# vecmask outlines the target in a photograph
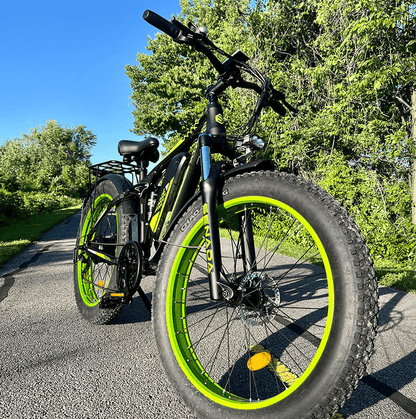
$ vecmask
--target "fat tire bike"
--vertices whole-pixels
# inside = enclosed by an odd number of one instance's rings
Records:
[[[239,50],[229,56],[208,38],[207,31],[191,23],[187,26],[175,19],[168,21],[148,9],[143,16],[146,21],[170,36],[176,42],[188,45],[206,56],[219,73],[218,80],[206,89],[207,109],[194,130],[159,161],[158,140],[151,137],[141,141],[119,141],[118,150],[124,161],[111,160],[90,167],[90,193],[84,201],[74,255],[74,284],[76,304],[83,318],[94,324],[105,324],[112,321],[137,291],[151,313],[156,343],[165,372],[179,395],[201,418],[328,418],[339,410],[357,386],[373,351],[378,313],[377,286],[372,259],[358,227],[346,211],[333,197],[311,182],[291,174],[278,172],[270,160],[255,160],[254,153],[265,145],[254,133],[262,109],[269,107],[281,115],[295,110],[260,71],[248,63],[249,58]],[[259,97],[251,117],[238,136],[226,133],[219,96],[228,88],[252,89]],[[143,277],[157,275],[151,304],[140,286]],[[213,153],[224,155],[223,161],[214,162]],[[158,163],[148,172],[149,162]],[[216,55],[226,56],[222,63]]]

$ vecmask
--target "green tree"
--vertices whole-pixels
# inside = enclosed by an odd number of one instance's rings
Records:
[[[393,1],[374,2],[355,0],[323,1],[311,3],[286,1],[277,5],[264,2],[254,27],[263,39],[271,39],[270,46],[259,48],[274,80],[298,104],[301,111],[298,117],[279,120],[274,140],[274,156],[281,168],[299,172],[321,184],[344,204],[358,221],[374,253],[383,256],[388,255],[397,259],[414,258],[415,236],[410,217],[412,204],[410,188],[415,147],[412,132],[412,116],[410,110],[415,82],[415,24],[414,5],[410,2],[397,3]],[[288,15],[295,24],[290,27]],[[273,31],[264,38],[265,30]]]
[[[88,166],[90,162],[90,152],[95,143],[96,136],[84,126],[77,126],[73,128],[63,127],[53,120],[49,120],[45,125],[31,129],[30,134],[23,134],[22,138],[17,138],[13,140],[8,140],[0,147],[0,184],[5,190],[12,191],[35,192],[58,192],[64,194],[75,194],[84,193],[88,183]]]
[[[411,225],[412,202],[410,189],[415,143],[412,128],[412,110],[416,115],[416,98],[412,103],[416,74],[416,29],[415,6],[412,1],[383,0],[378,2],[370,0],[318,0],[311,2],[296,0],[264,0],[227,2],[223,0],[182,0],[182,12],[177,18],[182,21],[191,20],[209,29],[210,38],[228,53],[240,49],[250,56],[253,64],[269,75],[276,89],[284,91],[289,101],[300,109],[299,115],[280,118],[271,111],[265,111],[257,131],[270,142],[269,155],[282,170],[292,171],[317,182],[335,195],[356,217],[375,254],[401,258],[414,257],[414,230]],[[183,46],[176,44],[166,35],[160,34],[148,41],[149,54],[138,54],[138,65],[125,67],[132,82],[136,133],[166,136],[171,143],[189,131],[206,104],[203,95],[204,88],[215,80],[215,74],[204,57]],[[245,91],[227,91],[222,98],[229,127],[240,126],[252,107],[253,95]]]

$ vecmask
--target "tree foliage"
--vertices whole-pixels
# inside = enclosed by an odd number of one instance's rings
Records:
[[[415,143],[412,134],[412,94],[416,88],[416,23],[414,2],[390,0],[316,0],[312,2],[297,0],[241,0],[230,2],[223,0],[181,0],[182,12],[177,18],[184,22],[190,20],[209,29],[210,38],[229,54],[239,48],[251,57],[251,62],[271,78],[274,86],[286,94],[288,101],[299,108],[299,115],[280,118],[271,111],[265,111],[257,132],[269,141],[269,155],[281,169],[294,172],[317,182],[343,203],[357,220],[374,254],[403,260],[414,257],[416,235],[410,217],[412,204],[410,186]],[[205,108],[204,89],[215,80],[216,74],[205,58],[186,47],[176,44],[166,35],[160,34],[148,41],[149,54],[138,54],[138,65],[125,67],[132,83],[136,133],[167,137],[169,143],[188,132]],[[229,130],[243,124],[253,106],[253,95],[247,91],[229,90],[221,97]]]
[[[85,192],[88,180],[88,166],[90,162],[90,152],[95,142],[95,135],[84,126],[77,126],[73,128],[63,127],[53,120],[49,120],[45,125],[31,129],[30,134],[23,134],[22,138],[16,138],[12,140],[7,140],[0,148],[0,184],[5,191],[40,192],[52,192],[66,194],[79,194]]]
[[[20,138],[5,141],[0,147],[0,225],[6,225],[15,219],[19,219],[45,212],[74,205],[77,199],[86,192],[88,184],[88,167],[90,163],[90,151],[95,142],[95,136],[83,126],[77,126],[73,128],[63,127],[51,119],[45,125],[31,129],[30,134],[25,134]]]

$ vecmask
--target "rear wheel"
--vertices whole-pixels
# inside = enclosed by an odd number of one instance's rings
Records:
[[[102,259],[87,255],[78,248],[76,262],[74,266],[74,290],[77,307],[83,318],[94,324],[105,324],[111,322],[119,313],[124,305],[119,304],[114,307],[104,309],[99,307],[100,300],[108,289],[117,290],[117,267],[106,262]],[[126,203],[112,207],[100,224],[92,239],[92,245],[97,242],[96,250],[101,251],[109,255],[118,257],[122,248],[121,244],[126,243],[128,239],[129,217],[126,213]],[[100,216],[107,208],[109,203],[120,194],[130,185],[126,182],[118,182],[114,183],[107,179],[98,184],[96,188],[83,208],[77,239],[78,246],[82,246],[86,242],[86,238],[91,228]]]
[[[252,418],[285,418],[328,417],[336,412],[352,393],[364,371],[372,350],[378,311],[375,274],[369,253],[354,222],[333,198],[311,183],[286,174],[269,172],[246,174],[230,179],[221,187],[217,214],[220,227],[223,274],[238,288],[238,295],[231,300],[210,301],[209,291],[205,232],[200,201],[193,203],[174,230],[160,262],[155,292],[153,317],[156,340],[163,364],[168,376],[185,401],[203,417]],[[241,218],[251,218],[255,242],[254,264],[247,268],[243,262]]]

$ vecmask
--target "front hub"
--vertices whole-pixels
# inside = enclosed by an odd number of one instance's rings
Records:
[[[276,313],[280,304],[280,292],[277,286],[277,281],[263,272],[255,272],[247,275],[242,279],[238,288],[239,298],[236,311],[242,320],[252,325],[256,325],[260,324],[265,320],[272,319]]]

